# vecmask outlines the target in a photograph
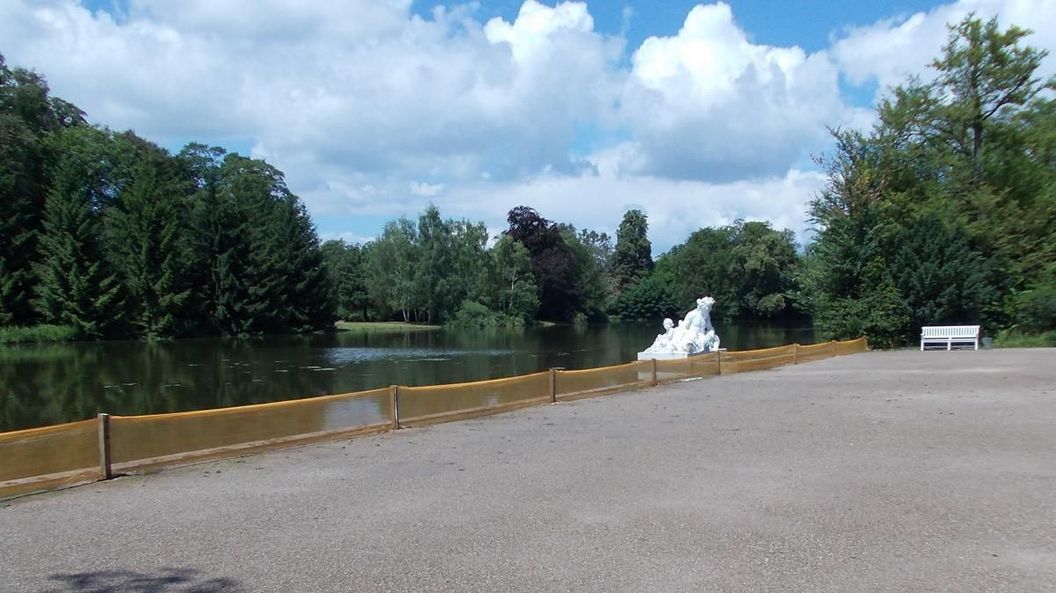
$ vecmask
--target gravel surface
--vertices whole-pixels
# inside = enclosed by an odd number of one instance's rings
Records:
[[[867,353],[792,367],[687,382],[437,426],[197,465],[0,503],[0,593],[52,591],[179,593],[223,591],[300,593],[353,592],[735,591],[740,592],[1056,592],[1056,350],[996,350],[992,351]]]

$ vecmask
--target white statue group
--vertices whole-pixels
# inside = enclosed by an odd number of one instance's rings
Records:
[[[719,350],[720,340],[711,323],[710,314],[711,309],[715,302],[713,298],[706,296],[696,300],[697,307],[688,313],[677,325],[669,318],[665,318],[663,322],[665,332],[658,335],[653,344],[639,355],[655,354],[660,355],[689,355]]]

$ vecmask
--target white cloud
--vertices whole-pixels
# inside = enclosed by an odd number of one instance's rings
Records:
[[[427,197],[432,197],[438,195],[444,188],[444,184],[431,184],[423,182],[411,182],[410,185],[409,190],[412,195]]]
[[[102,12],[91,13],[73,0],[8,1],[0,11],[0,30],[10,62],[32,66],[46,73],[56,92],[83,107],[93,119],[118,128],[130,128],[163,142],[205,138],[222,142],[250,139],[256,150],[284,168],[310,167],[314,176],[350,171],[428,177],[432,181],[477,177],[484,169],[497,179],[547,170],[574,171],[578,165],[567,154],[577,123],[607,109],[607,82],[621,50],[620,42],[597,34],[584,4],[567,3],[551,8],[528,1],[512,24],[496,18],[483,26],[465,9],[436,9],[429,21],[410,14],[408,1],[321,3],[270,0],[247,11],[244,2],[203,0],[175,3],[158,0],[135,0],[121,23]]]
[[[837,68],[825,53],[808,54],[798,47],[775,47],[753,44],[735,22],[729,5],[722,3],[696,6],[690,11],[681,30],[673,37],[649,37],[633,55],[633,67],[622,95],[623,111],[635,139],[627,146],[621,166],[627,172],[686,179],[727,180],[779,175],[827,144],[825,126],[839,126],[853,119],[855,112],[844,104],[839,93]]]
[[[854,82],[897,83],[935,55],[945,38],[944,24],[972,10],[1036,28],[1031,44],[1056,49],[1056,2],[1039,0],[968,0],[842,32],[829,50],[815,52],[753,43],[724,2],[693,7],[680,30],[651,37],[638,48],[625,48],[622,34],[599,33],[586,3],[525,1],[515,18],[481,20],[474,5],[435,9],[427,19],[412,13],[410,0],[348,0],[344,2],[258,1],[251,10],[236,0],[130,0],[125,15],[87,11],[77,0],[4,0],[0,2],[0,37],[8,63],[36,68],[47,76],[55,94],[84,107],[92,121],[136,132],[169,146],[191,140],[245,148],[279,166],[318,220],[380,219],[417,214],[432,200],[445,215],[486,221],[490,228],[502,228],[508,208],[526,203],[550,218],[612,233],[626,208],[642,206],[649,212],[652,238],[658,250],[666,249],[702,225],[730,223],[737,218],[767,219],[806,238],[803,209],[822,179],[810,169],[808,157],[829,147],[825,126],[869,124],[871,112],[850,107],[838,87],[841,74]],[[633,12],[623,10],[625,30]]]
[[[954,3],[941,5],[930,11],[885,20],[866,26],[848,29],[833,45],[832,55],[852,83],[857,84],[874,81],[883,89],[904,83],[909,75],[918,75],[927,81],[933,76],[928,67],[932,60],[939,56],[948,38],[947,24],[956,24],[973,11],[978,18],[987,19],[997,16],[1002,29],[1013,24],[1032,30],[1032,34],[1024,42],[1037,48],[1056,49],[1056,3],[1051,0],[961,0]],[[1047,75],[1056,74],[1056,62],[1051,57],[1042,64],[1041,73]]]

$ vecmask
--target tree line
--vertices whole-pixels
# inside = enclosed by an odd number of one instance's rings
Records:
[[[404,218],[389,222],[379,238],[361,245],[329,240],[322,247],[327,268],[332,271],[332,298],[342,319],[381,319],[486,326],[522,325],[539,320],[572,322],[603,321],[615,316],[625,319],[653,319],[685,313],[702,294],[711,294],[721,303],[716,312],[727,318],[796,316],[790,296],[798,261],[792,232],[773,230],[768,223],[739,221],[725,228],[704,228],[653,262],[646,214],[637,208],[625,212],[614,240],[606,233],[551,221],[527,205],[514,208],[507,215],[508,227],[492,242],[483,224],[442,218],[436,206],[430,206],[414,221]]]
[[[614,315],[644,319],[688,309],[703,291],[751,305],[731,305],[731,315],[779,312],[784,305],[757,306],[755,293],[728,278],[757,257],[749,253],[756,239],[777,241],[785,252],[795,254],[790,234],[771,231],[766,223],[742,223],[728,229],[703,229],[654,265],[646,214],[637,209],[626,212],[614,239],[606,233],[549,220],[527,205],[511,209],[504,232],[492,238],[482,222],[446,219],[431,205],[414,220],[404,217],[387,223],[379,237],[362,245],[319,240],[305,208],[287,186],[282,172],[266,162],[193,142],[174,155],[130,131],[118,132],[89,124],[80,108],[51,94],[44,77],[23,68],[10,68],[0,59],[0,297],[0,327],[61,326],[81,338],[166,338],[205,335],[240,336],[330,329],[335,319],[390,320],[489,326],[523,325],[539,321],[603,321]],[[716,248],[732,250],[719,266],[712,260]],[[650,291],[659,281],[663,298],[656,302]],[[747,266],[748,274],[768,274]]]
[[[877,106],[877,122],[870,131],[832,129],[836,149],[819,159],[828,183],[808,204],[815,239],[800,250],[791,231],[753,220],[700,229],[653,261],[646,213],[635,208],[625,213],[614,236],[551,220],[526,205],[509,210],[506,229],[492,238],[482,222],[443,218],[436,207],[389,222],[378,237],[363,244],[319,240],[303,206],[273,165],[195,143],[173,155],[130,132],[117,133],[88,124],[75,105],[50,95],[45,80],[30,70],[0,67],[0,327],[49,323],[73,327],[84,337],[165,337],[311,331],[331,327],[333,320],[396,320],[478,326],[522,325],[539,321],[601,321],[611,317],[647,319],[681,315],[704,293],[715,297],[717,319],[810,318],[822,339],[869,336],[875,346],[911,343],[922,325],[966,323],[1031,332],[1052,332],[1056,323],[1056,81],[1036,75],[1045,53],[1024,44],[1025,30],[972,16],[953,26],[929,83],[914,78],[892,90]]]
[[[199,335],[242,335],[313,330],[333,324],[328,279],[316,232],[302,203],[287,187],[282,172],[262,161],[193,143],[174,155],[130,132],[118,133],[88,124],[81,109],[50,94],[46,81],[33,71],[8,67],[0,56],[0,309],[0,326],[60,325],[72,328],[78,337],[173,337]]]

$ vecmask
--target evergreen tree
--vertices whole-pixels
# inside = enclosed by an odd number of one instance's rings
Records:
[[[276,231],[272,236],[274,248],[281,254],[276,271],[281,276],[280,317],[280,328],[289,331],[302,332],[318,330],[332,326],[334,319],[333,303],[327,298],[330,288],[316,231],[305,208],[294,195],[288,194],[275,204],[272,226]]]
[[[364,251],[359,245],[346,243],[340,240],[331,240],[323,243],[320,248],[329,279],[331,300],[338,319],[349,320],[358,314],[364,322],[369,320],[368,307],[370,302],[366,284]]]
[[[992,317],[1000,292],[998,275],[992,265],[972,246],[963,230],[946,224],[933,216],[923,217],[904,227],[897,233],[888,252],[894,255],[887,260],[895,286],[904,297],[908,311],[910,328],[928,325],[970,324]]]
[[[254,315],[257,311],[251,310],[252,298],[250,291],[251,285],[248,271],[251,248],[248,221],[242,208],[231,190],[231,172],[222,164],[216,172],[215,182],[211,180],[201,193],[196,204],[197,218],[203,244],[203,254],[208,266],[209,274],[204,299],[208,315],[207,320],[213,331],[226,335],[247,335],[254,332]]]
[[[45,80],[34,72],[20,68],[10,69],[0,53],[0,325],[30,325],[38,320],[32,301],[37,280],[33,268],[39,258],[37,243],[41,228],[47,185],[47,164],[54,157],[49,150],[49,137],[65,128],[84,124],[83,113],[72,104],[51,96]]]
[[[40,262],[36,270],[41,282],[37,288],[37,308],[45,321],[75,327],[85,337],[104,337],[121,316],[121,290],[116,276],[109,268],[103,256],[98,204],[100,187],[89,163],[78,152],[78,146],[72,145],[53,175],[53,184],[46,198],[40,247]]]
[[[31,302],[35,279],[31,265],[36,256],[36,245],[41,215],[41,157],[38,139],[18,117],[0,112],[0,325],[31,324],[35,316]]]
[[[130,184],[121,192],[115,205],[107,211],[108,239],[110,258],[116,265],[127,295],[129,321],[136,334],[149,337],[172,337],[187,331],[186,308],[190,302],[191,287],[188,281],[189,252],[184,235],[186,230],[174,181],[166,168],[166,154],[142,155]]]
[[[621,292],[634,285],[647,275],[653,269],[653,262],[651,252],[651,244],[647,236],[648,224],[646,215],[640,210],[632,209],[625,213],[617,231],[617,235],[615,250],[613,255],[614,261],[613,267],[618,291]]]
[[[221,170],[226,151],[221,148],[192,143],[183,148],[175,158],[175,164],[184,187],[181,193],[182,208],[187,214],[186,242],[190,264],[186,272],[187,281],[191,288],[187,308],[190,324],[197,333],[222,333],[216,320],[217,304],[219,296],[217,267],[220,256],[235,243],[228,234],[234,232],[226,223],[227,213],[221,208],[219,192]]]

